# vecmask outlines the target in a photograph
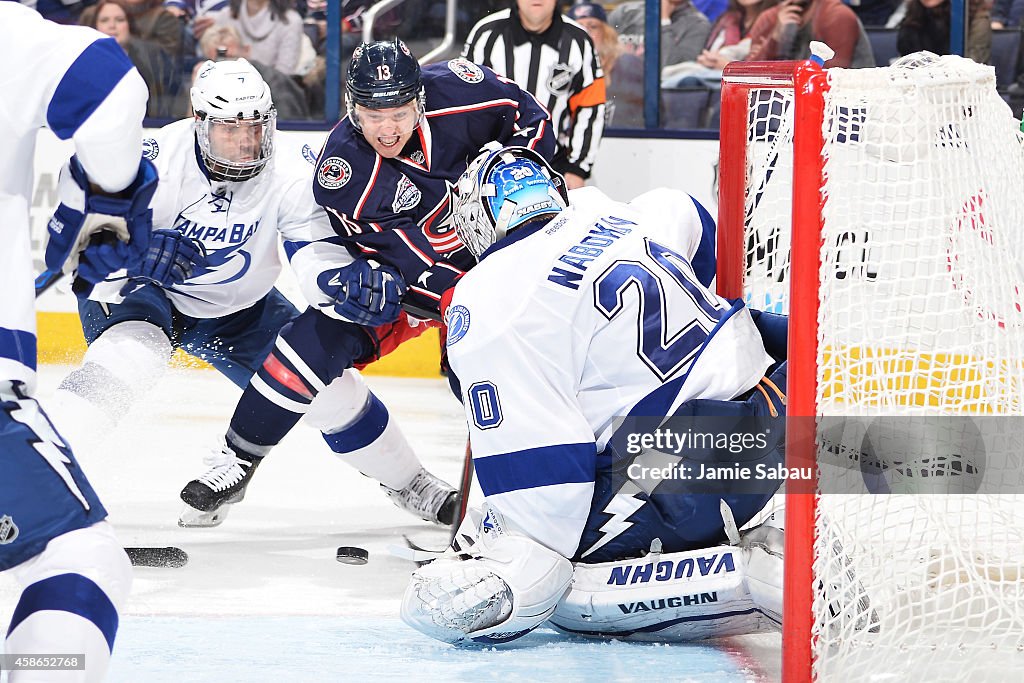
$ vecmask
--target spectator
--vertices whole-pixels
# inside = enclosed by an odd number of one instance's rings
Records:
[[[710,23],[706,17],[694,7],[690,0],[661,0],[661,45],[660,66],[695,60],[702,50],[710,31]],[[619,32],[621,40],[626,44],[635,46],[637,52],[642,50],[644,31],[644,1],[639,0],[624,3],[613,10],[609,16],[609,23]]]
[[[194,42],[200,40],[205,30],[215,23],[214,13],[227,7],[229,0],[164,0],[164,8],[189,25],[191,37],[191,47],[187,47],[186,52],[191,55],[195,48]]]
[[[593,43],[586,30],[557,11],[556,0],[516,0],[512,7],[482,18],[471,31],[462,54],[472,62],[483,65],[510,79],[535,96],[550,114],[558,146],[552,165],[564,176],[569,189],[582,187],[590,175],[604,129],[606,92],[602,69]]]
[[[694,7],[703,14],[711,22],[715,22],[728,8],[729,0],[692,0]]]
[[[25,5],[34,9],[45,18],[56,23],[68,25],[78,23],[82,12],[96,0],[22,0],[21,4]]]
[[[897,48],[901,56],[915,52],[925,50],[938,54],[950,54],[950,39],[951,9],[950,0],[907,0],[906,14],[899,26],[897,41]],[[988,63],[991,53],[992,31],[989,11],[985,0],[968,0],[968,13],[969,17],[968,34],[965,49],[965,56],[979,63]]]
[[[88,7],[80,16],[81,25],[88,26],[114,38],[125,52],[143,78],[149,91],[146,115],[151,117],[170,116],[170,100],[177,89],[178,75],[172,58],[156,44],[138,37],[132,19],[120,0],[101,0],[98,4]]]
[[[848,4],[864,26],[880,27],[886,25],[890,17],[902,3],[902,0],[849,0]]]
[[[231,25],[216,25],[205,32],[200,42],[200,50],[204,58],[217,61],[227,59],[246,58],[269,86],[280,120],[309,119],[309,112],[306,96],[303,90],[293,78],[273,67],[250,58],[252,50],[244,41],[236,28]]]
[[[810,41],[822,41],[835,51],[835,56],[824,66],[851,68],[874,67],[875,61],[869,40],[860,21],[850,8],[839,0],[784,0],[780,4],[765,10],[756,21],[750,32],[751,48],[747,60],[754,61],[781,60],[800,60],[810,58]]]
[[[232,26],[238,31],[243,43],[249,45],[251,50],[251,59],[272,67],[286,75],[296,74],[299,66],[303,33],[303,23],[299,14],[291,8],[289,0],[230,0],[229,6],[213,14],[218,25]]]
[[[751,45],[749,34],[759,16],[768,8],[776,5],[779,0],[729,0],[728,8],[713,24],[704,49],[696,60],[668,66],[662,71],[662,87],[677,87],[691,85],[713,85],[720,84],[722,71],[729,62],[746,59],[750,51]]]
[[[991,28],[995,30],[1007,28],[1013,28],[1021,26],[1024,15],[1024,0],[995,0],[992,6],[991,13]]]
[[[138,37],[156,44],[176,60],[182,55],[182,24],[177,16],[162,6],[162,0],[123,0],[123,4],[137,32]]]
[[[615,64],[623,49],[617,31],[609,24],[605,9],[597,3],[583,2],[578,2],[569,8],[566,15],[585,28],[593,43],[599,59],[604,76],[606,88],[610,86]]]

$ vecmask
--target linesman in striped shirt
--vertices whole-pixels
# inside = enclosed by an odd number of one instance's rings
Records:
[[[558,149],[552,166],[564,175],[568,189],[582,187],[590,176],[604,128],[606,94],[603,73],[592,41],[584,28],[556,10],[556,0],[515,0],[512,7],[484,17],[472,28],[462,55],[472,62],[483,65],[512,80],[534,95],[549,111],[557,135]]]

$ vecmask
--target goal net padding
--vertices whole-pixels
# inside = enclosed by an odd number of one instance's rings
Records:
[[[815,463],[815,481],[788,483],[783,671],[787,680],[895,680],[949,681],[1006,680],[1007,672],[1024,672],[1024,357],[1024,152],[1019,123],[997,93],[993,68],[961,58],[917,53],[885,69],[822,69],[806,63],[729,64],[722,83],[718,291],[757,308],[790,314],[789,425],[787,456],[791,468]]]

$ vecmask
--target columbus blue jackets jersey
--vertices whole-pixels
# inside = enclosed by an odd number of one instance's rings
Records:
[[[618,425],[616,418],[627,415],[635,405],[664,385],[684,377],[672,403],[657,415],[672,415],[682,402],[697,398],[730,401],[755,386],[772,361],[747,310],[716,295],[706,287],[713,272],[713,220],[690,196],[674,190],[654,190],[626,204],[612,201],[592,187],[570,192],[571,206],[549,224],[527,226],[503,239],[457,284],[448,313],[448,360],[459,382],[469,424],[476,473],[487,501],[510,526],[571,559],[576,553],[593,504],[598,460]],[[614,512],[624,521],[639,503]]]
[[[398,268],[410,286],[405,302],[423,310],[436,311],[442,293],[474,262],[457,237],[450,221],[451,190],[455,182],[484,144],[491,142],[529,147],[550,159],[554,152],[555,141],[546,109],[516,84],[462,58],[423,67],[422,76],[427,108],[423,122],[399,156],[391,160],[379,156],[347,117],[335,127],[319,157],[313,186],[316,201],[327,209],[336,232],[356,254],[371,255]]]

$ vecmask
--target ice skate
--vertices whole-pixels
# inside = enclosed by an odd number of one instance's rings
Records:
[[[388,497],[399,507],[425,520],[441,525],[450,525],[454,520],[457,504],[457,491],[422,467],[405,488],[398,490],[381,485]]]
[[[185,486],[180,495],[186,506],[179,518],[179,527],[211,527],[220,525],[226,517],[231,505],[244,500],[245,490],[260,460],[248,461],[240,458],[224,442],[204,460],[211,468],[197,479],[190,482]]]

